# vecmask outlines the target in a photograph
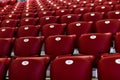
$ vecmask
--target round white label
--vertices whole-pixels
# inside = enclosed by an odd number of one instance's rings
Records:
[[[72,60],[67,60],[66,59],[65,64],[69,65],[73,64],[74,61]]]
[[[29,61],[23,61],[22,64],[23,65],[25,66],[29,64]]]
[[[82,25],[79,23],[76,24],[77,27]]]
[[[61,39],[61,37],[56,37],[55,39],[56,41],[60,41]]]
[[[96,39],[96,37],[97,36],[94,35],[90,36],[90,39]]]
[[[48,27],[53,28],[54,28],[54,25],[51,25]]]
[[[29,39],[24,39],[24,42],[29,42]]]
[[[120,59],[116,59],[115,62],[116,64],[120,64]]]

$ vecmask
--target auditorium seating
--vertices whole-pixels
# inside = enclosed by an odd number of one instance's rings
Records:
[[[7,68],[1,70],[6,70],[10,66],[10,73],[6,74],[6,71],[5,72],[5,73],[0,71],[0,80],[4,80],[5,76],[11,80],[22,80],[27,79],[31,80],[33,78],[29,79],[26,75],[23,75],[27,77],[22,78],[20,74],[17,73],[18,69],[15,70],[16,78],[12,72],[11,68],[14,62],[21,60],[26,56],[25,60],[29,60],[35,57],[40,58],[44,65],[44,59],[40,57],[50,57],[50,63],[44,66],[44,67],[49,65],[51,67],[49,71],[49,67],[47,70],[48,73],[50,71],[51,75],[50,76],[51,80],[67,80],[67,73],[71,74],[74,70],[72,72],[70,71],[65,73],[61,72],[58,74],[59,76],[54,75],[54,72],[56,75],[56,71],[51,72],[53,71],[51,70],[57,70],[53,68],[56,67],[57,60],[64,60],[64,62],[59,64],[64,64],[64,65],[57,65],[63,67],[63,68],[59,68],[59,72],[60,71],[67,68],[64,68],[65,63],[65,60],[68,59],[74,60],[78,59],[86,61],[91,55],[95,57],[95,60],[91,56],[91,61],[89,67],[90,68],[87,73],[87,67],[83,69],[85,72],[80,72],[80,76],[78,77],[79,74],[73,75],[74,76],[69,76],[69,79],[76,80],[80,78],[82,78],[82,80],[91,80],[91,73],[92,70],[94,74],[94,68],[99,70],[98,71],[98,79],[101,80],[112,80],[112,74],[114,78],[113,80],[118,80],[119,78],[120,77],[113,75],[116,74],[117,76],[117,73],[111,74],[109,79],[108,77],[107,79],[108,72],[105,72],[103,68],[110,64],[108,63],[107,62],[105,66],[102,66],[102,60],[103,62],[105,57],[106,59],[109,63],[109,57],[112,58],[116,59],[116,55],[119,56],[120,51],[119,47],[120,23],[119,15],[120,5],[120,0],[27,0],[24,2],[18,2],[15,0],[4,0],[0,1],[0,62],[2,61],[3,57],[8,58],[9,58],[8,62],[10,61],[10,64],[7,64]],[[44,77],[40,76],[42,80],[46,79],[45,78],[45,73],[46,69],[42,69],[45,71],[39,74],[44,74]],[[80,68],[81,71],[81,66],[85,65],[82,62]],[[93,74],[92,75],[93,77],[97,77]],[[77,78],[70,78],[72,77],[76,76],[75,77]],[[2,66],[4,62],[2,62],[1,68]],[[76,71],[80,69],[75,69],[75,71]],[[66,76],[64,78],[60,76],[64,76]],[[90,75],[85,76],[87,75],[85,74],[90,74]],[[14,63],[16,64],[14,65],[18,64],[20,63]],[[73,65],[73,69],[74,67],[76,65]],[[54,65],[54,61],[56,62]],[[104,73],[103,75],[100,73]],[[90,69],[93,68],[93,70]],[[1,75],[3,73],[5,74]],[[72,68],[71,66],[70,69]],[[81,73],[86,73],[84,74]],[[19,79],[17,78],[20,77]]]

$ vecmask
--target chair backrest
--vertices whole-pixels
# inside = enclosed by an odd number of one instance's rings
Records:
[[[98,80],[120,80],[119,71],[120,73],[120,67],[119,69],[120,65],[120,54],[119,53],[117,54],[109,54],[106,56],[101,57],[101,60],[99,61],[98,68]]]
[[[14,60],[12,62],[9,69],[9,76],[10,80],[45,80],[47,65],[49,61],[49,58],[45,57],[24,57],[20,58],[17,58]]]
[[[66,25],[64,24],[50,23],[51,24],[47,24],[42,27],[41,31],[41,35],[45,37],[46,38],[53,35],[64,35],[65,31],[65,29]]]
[[[53,61],[51,64],[50,69],[50,76],[51,80],[91,80],[92,76],[92,65],[94,57],[89,55],[90,56],[66,56],[58,57],[54,60]]]
[[[22,56],[20,57],[24,56],[23,57],[27,56],[25,57],[35,56],[39,56],[40,54],[43,41],[44,37],[42,36],[40,37],[21,37],[16,39],[15,41],[14,50],[15,56],[19,56],[17,57]]]
[[[53,36],[49,36],[45,41],[45,54],[49,55],[49,57],[50,55],[53,60],[56,56],[69,54],[73,54],[74,49],[75,41],[76,36],[74,35],[57,35]]]

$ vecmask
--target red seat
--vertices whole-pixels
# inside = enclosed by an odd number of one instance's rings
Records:
[[[0,57],[10,57],[11,55],[11,53],[13,46],[14,39],[12,38],[0,38]]]
[[[61,16],[60,21],[62,23],[63,23],[70,24],[68,23],[79,21],[81,17],[81,15],[77,14],[69,14]]]
[[[119,53],[117,54],[109,54],[106,56],[101,57],[101,60],[99,61],[98,68],[98,79],[101,80],[120,80],[119,71],[120,73],[120,67],[119,69],[120,65],[119,66],[120,62],[120,54]]]
[[[7,20],[3,20],[1,23],[1,27],[17,27],[18,25],[18,20],[14,19],[5,19]]]
[[[16,39],[14,47],[14,51],[15,57],[27,57],[36,56],[40,56],[41,49],[44,37],[42,36],[40,37],[21,37]]]
[[[115,34],[115,33],[120,31],[120,22],[118,20],[114,19],[103,19],[105,20],[100,20],[96,22],[96,30],[94,30],[98,33],[108,33],[108,32],[113,34],[114,36]]]
[[[99,5],[95,7],[95,11],[98,12],[102,12],[100,13],[106,14],[107,12],[112,10],[112,7],[108,5]]]
[[[107,14],[107,18],[110,19],[120,19],[120,11],[109,11]]]
[[[32,37],[38,36],[40,28],[40,26],[28,25],[24,25],[26,26],[20,26],[18,29],[17,33],[17,37],[23,37],[34,36]]]
[[[44,16],[53,16],[54,12],[55,11],[42,11],[38,13],[39,18],[43,17]]]
[[[53,36],[49,36],[45,41],[45,54],[51,57],[51,59],[53,59],[57,56],[62,55],[73,54],[74,49],[74,45],[76,44],[74,44],[76,36],[74,35],[57,35]]]
[[[21,18],[34,18],[38,15],[35,13],[30,12],[26,13],[22,13]]]
[[[60,16],[68,14],[71,14],[72,10],[70,9],[59,9],[61,10],[56,10],[55,14],[56,16]]]
[[[68,25],[66,30],[68,31],[66,31],[68,35],[76,35],[76,45],[78,45],[78,40],[81,35],[87,33],[91,33],[92,31],[92,23],[83,21],[78,21],[80,22],[75,22],[71,23]]]
[[[92,34],[84,34],[80,36],[78,44],[78,49],[80,54],[91,55],[95,56],[94,65],[94,67],[96,67],[98,62],[100,58],[100,54],[101,55],[105,53],[109,53],[111,45],[111,40],[112,42],[111,38],[111,34],[109,33],[94,33]]]
[[[47,66],[49,61],[49,58],[47,57],[21,57],[17,58],[14,60],[12,62],[9,69],[9,79],[12,80],[45,80]]]
[[[98,12],[87,12],[89,13],[85,13],[83,16],[83,20],[86,21],[90,21],[95,22],[99,20],[103,19],[103,14],[102,14]]]
[[[6,15],[4,19],[19,19],[20,18],[20,14],[10,14]]]
[[[20,24],[21,26],[28,25],[37,25],[38,21],[38,18],[23,18],[22,20],[21,18]]]
[[[88,7],[78,7],[80,8],[76,8],[74,11],[75,14],[82,14],[82,15],[86,13],[91,12],[91,9]]]
[[[0,58],[0,80],[5,80],[6,78],[6,74],[11,60],[10,58]]]
[[[117,32],[115,36],[115,49],[117,53],[120,53],[120,32]]]
[[[64,24],[50,23],[51,24],[47,24],[42,27],[41,31],[41,35],[45,37],[46,38],[53,35],[64,35],[65,31],[65,29],[66,25]]]
[[[58,20],[58,18],[54,16],[43,16],[45,17],[41,17],[40,20],[40,25],[42,26],[49,23],[56,23]]]
[[[15,37],[16,28],[11,27],[13,28],[9,27],[1,27],[0,30],[0,38],[11,38]]]
[[[92,65],[94,58],[93,56],[61,56],[63,57],[58,57],[51,63],[50,70],[50,76],[51,80],[91,80],[92,76]]]

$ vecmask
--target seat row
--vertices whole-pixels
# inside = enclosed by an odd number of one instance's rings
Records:
[[[16,26],[15,21],[11,21],[7,20],[2,23],[2,27],[0,29],[0,38],[11,38],[16,37],[16,38],[20,37],[35,36],[33,37],[38,36],[44,36],[46,39],[48,36],[55,35],[76,35],[78,37],[82,35],[82,34],[91,33],[107,33],[109,32],[113,34],[113,36],[118,32],[120,32],[120,21],[116,19],[106,19],[102,20],[98,20],[97,22],[88,21],[90,22],[84,21],[72,22],[69,24],[68,25],[64,23],[63,24],[53,23],[49,23],[42,26],[38,25],[37,26],[33,25],[25,25],[18,27],[13,27]],[[31,21],[30,21],[31,23],[33,22]],[[44,24],[43,22],[42,24]]]
[[[45,80],[46,74],[46,70],[48,66],[49,62],[50,64],[50,79],[53,80],[92,80],[92,68],[95,57],[91,55],[79,55],[73,56],[67,55],[65,56],[59,56],[56,58],[50,63],[50,61],[49,57],[19,57],[13,60],[12,60],[9,58],[0,58],[0,80],[5,80],[6,74],[7,69],[8,71],[8,79],[11,80]],[[119,80],[120,78],[119,74],[120,70],[120,54],[108,54],[103,56],[102,56],[98,64],[98,80]]]

